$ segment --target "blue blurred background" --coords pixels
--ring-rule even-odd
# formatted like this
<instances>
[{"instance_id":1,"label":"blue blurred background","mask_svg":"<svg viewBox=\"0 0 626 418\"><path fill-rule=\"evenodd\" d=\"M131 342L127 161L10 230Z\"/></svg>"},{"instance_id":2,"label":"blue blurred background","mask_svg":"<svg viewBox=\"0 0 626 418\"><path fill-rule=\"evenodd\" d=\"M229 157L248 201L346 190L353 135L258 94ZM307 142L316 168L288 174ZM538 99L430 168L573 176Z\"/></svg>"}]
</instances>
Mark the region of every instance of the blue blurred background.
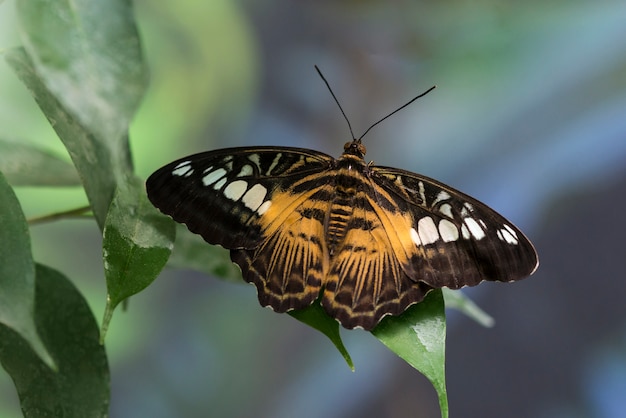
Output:
<instances>
[{"instance_id":1,"label":"blue blurred background","mask_svg":"<svg viewBox=\"0 0 626 418\"><path fill-rule=\"evenodd\" d=\"M518 225L535 242L542 265L531 279L510 285L485 284L466 292L496 319L496 327L487 330L455 312L448 312L447 373L451 417L623 418L626 407L626 127L626 3L622 1L386 1L324 1L182 0L175 2L137 0L136 12L152 74L152 85L131 129L131 139L137 170L144 177L167 162L190 153L227 146L284 145L313 148L338 157L350 135L344 120L312 65L317 64L324 72L359 135L373 122L434 84L439 88L374 129L364 138L370 160L432 176L484 201ZM357 368L353 374L324 336L290 318L259 307L253 287L226 282L196 272L167 270L148 290L132 298L128 312L116 312L107 340L112 378L111 417L435 417L439 414L435 392L426 379L388 351L370 335L359 330L342 334ZM36 259L66 273L87 297L98 320L102 317L105 295L99 234L95 222L66 221L32 228L32 240ZM4 62L0 62L0 133L13 139L32 141L65 156L64 150L31 98ZM86 201L81 190L21 188L18 192L28 217L78 206ZM0 4L0 47L20 45L12 0ZM0 417L22 416L9 376L0 372Z\"/></svg>"}]
</instances>

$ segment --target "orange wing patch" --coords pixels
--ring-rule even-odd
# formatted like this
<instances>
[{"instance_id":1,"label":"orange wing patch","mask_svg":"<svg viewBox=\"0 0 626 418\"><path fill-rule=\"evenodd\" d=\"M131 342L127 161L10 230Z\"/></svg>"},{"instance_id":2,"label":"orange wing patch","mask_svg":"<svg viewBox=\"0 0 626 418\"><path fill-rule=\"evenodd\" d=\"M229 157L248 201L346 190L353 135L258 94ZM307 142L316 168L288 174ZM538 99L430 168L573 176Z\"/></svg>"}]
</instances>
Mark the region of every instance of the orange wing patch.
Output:
<instances>
[{"instance_id":1,"label":"orange wing patch","mask_svg":"<svg viewBox=\"0 0 626 418\"><path fill-rule=\"evenodd\" d=\"M386 211L383 217L378 213L385 212L374 203L371 208L363 208L355 209L355 217L365 220L368 224L368 229L358 228L349 224L345 239L332 260L322 299L322 304L329 314L339 320L344 327L349 328L361 327L369 331L386 315L396 315L404 311L409 305L421 301L431 288L425 284L414 280L405 270L410 258L407 253L407 240L411 239L407 228L406 237L402 230L395 228L400 226L406 228L405 222L398 222L405 217L395 218ZM393 225L393 219L402 225Z\"/></svg>"},{"instance_id":2,"label":"orange wing patch","mask_svg":"<svg viewBox=\"0 0 626 418\"><path fill-rule=\"evenodd\" d=\"M249 250L231 250L231 259L241 267L244 279L256 285L260 304L264 306L270 306L275 312L284 312L307 307L317 298L322 287L322 283L328 269L328 260L324 234L323 220L316 217L310 217L309 213L324 213L329 204L309 199L311 193L295 196L291 194L278 192L272 196L272 205L261 218L267 238L259 247Z\"/></svg>"}]
</instances>

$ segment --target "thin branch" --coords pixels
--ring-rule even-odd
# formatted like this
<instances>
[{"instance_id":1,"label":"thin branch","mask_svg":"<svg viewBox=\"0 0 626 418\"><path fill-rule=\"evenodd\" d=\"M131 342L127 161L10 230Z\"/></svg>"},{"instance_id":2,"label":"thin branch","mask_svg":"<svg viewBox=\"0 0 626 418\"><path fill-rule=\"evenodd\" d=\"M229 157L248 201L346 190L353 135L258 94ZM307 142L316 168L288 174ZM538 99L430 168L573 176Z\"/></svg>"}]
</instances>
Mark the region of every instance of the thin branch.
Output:
<instances>
[{"instance_id":1,"label":"thin branch","mask_svg":"<svg viewBox=\"0 0 626 418\"><path fill-rule=\"evenodd\" d=\"M34 225L54 221L62 219L72 218L76 219L81 218L85 218L85 214L91 211L91 207L89 206L82 207L60 212L50 214L32 218L28 219L28 225Z\"/></svg>"}]
</instances>

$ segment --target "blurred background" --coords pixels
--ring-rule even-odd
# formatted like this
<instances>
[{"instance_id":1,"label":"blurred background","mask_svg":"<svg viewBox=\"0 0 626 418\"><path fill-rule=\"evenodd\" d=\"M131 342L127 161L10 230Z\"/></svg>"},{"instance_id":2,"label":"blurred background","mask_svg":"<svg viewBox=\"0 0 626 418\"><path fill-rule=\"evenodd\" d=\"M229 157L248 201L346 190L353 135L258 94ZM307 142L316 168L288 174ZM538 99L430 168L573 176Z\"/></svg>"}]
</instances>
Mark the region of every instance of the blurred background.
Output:
<instances>
[{"instance_id":1,"label":"blurred background","mask_svg":"<svg viewBox=\"0 0 626 418\"><path fill-rule=\"evenodd\" d=\"M338 157L350 137L346 123L312 65L320 66L346 111L357 137L372 123L436 83L437 89L374 129L365 139L370 160L432 176L485 202L519 226L536 245L542 265L533 277L515 284L484 284L466 292L497 321L494 328L484 328L453 311L449 311L446 367L451 417L623 418L626 407L626 220L626 4L622 1L399 1L343 1L229 0L164 2L137 0L136 12L153 83L130 131L137 171L145 177L162 165L187 154L227 146L270 145L312 148ZM117 312L110 327L107 343L112 379L111 417L439 417L436 393L427 380L362 330L342 333L357 370L352 373L326 337L290 318L259 307L253 287L212 278L198 272L167 270L147 290L132 298L128 312ZM99 233L93 221L64 221L32 228L34 257L66 274L87 298L99 322L102 316L105 296ZM65 151L25 89L2 60L0 64L0 132L14 140L35 142L64 156ZM86 199L80 190L21 188L17 191L28 217L84 205ZM0 4L0 49L20 45L12 0ZM0 417L21 417L14 388L6 373L0 373Z\"/></svg>"}]
</instances>

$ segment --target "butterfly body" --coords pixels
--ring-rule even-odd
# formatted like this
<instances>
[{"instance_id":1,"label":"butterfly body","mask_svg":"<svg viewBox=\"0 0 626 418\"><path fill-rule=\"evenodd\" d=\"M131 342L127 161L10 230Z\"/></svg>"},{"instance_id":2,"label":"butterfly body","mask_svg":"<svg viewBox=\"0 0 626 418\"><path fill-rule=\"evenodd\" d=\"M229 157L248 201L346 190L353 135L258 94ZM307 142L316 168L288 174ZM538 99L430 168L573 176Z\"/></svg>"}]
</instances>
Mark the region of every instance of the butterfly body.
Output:
<instances>
[{"instance_id":1,"label":"butterfly body","mask_svg":"<svg viewBox=\"0 0 626 418\"><path fill-rule=\"evenodd\" d=\"M231 259L240 266L244 279L256 286L260 303L280 312L305 308L319 298L325 310L347 328L373 329L385 315L399 315L410 305L421 301L432 288L473 286L482 281L515 281L532 274L538 263L534 247L515 226L484 204L433 179L403 170L369 164L364 161L365 148L359 139L344 145L344 153L337 159L317 151L288 147L259 147L223 149L190 156L169 164L155 172L147 181L148 196L155 206L211 243L231 249Z\"/></svg>"}]
</instances>

